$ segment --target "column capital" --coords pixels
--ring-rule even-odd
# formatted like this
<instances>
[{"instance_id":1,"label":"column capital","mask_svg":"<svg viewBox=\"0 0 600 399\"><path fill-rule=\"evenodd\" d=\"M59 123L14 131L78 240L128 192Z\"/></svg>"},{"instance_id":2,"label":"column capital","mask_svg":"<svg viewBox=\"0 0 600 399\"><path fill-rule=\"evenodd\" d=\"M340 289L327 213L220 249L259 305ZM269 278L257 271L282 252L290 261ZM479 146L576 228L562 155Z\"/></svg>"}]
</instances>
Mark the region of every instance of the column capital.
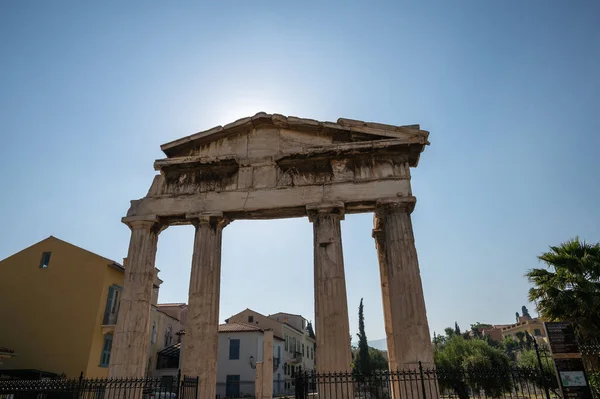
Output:
<instances>
[{"instance_id":1,"label":"column capital","mask_svg":"<svg viewBox=\"0 0 600 399\"><path fill-rule=\"evenodd\" d=\"M192 213L186 214L186 219L190 220L193 225L197 227L203 224L208 224L215 228L224 228L232 221L224 215L222 211L209 211L205 212Z\"/></svg>"},{"instance_id":2,"label":"column capital","mask_svg":"<svg viewBox=\"0 0 600 399\"><path fill-rule=\"evenodd\" d=\"M122 223L126 224L131 229L145 229L149 230L160 229L161 225L159 219L157 215L145 215L141 216L128 216L121 219Z\"/></svg>"},{"instance_id":3,"label":"column capital","mask_svg":"<svg viewBox=\"0 0 600 399\"><path fill-rule=\"evenodd\" d=\"M416 197L412 196L408 196L404 197L386 198L376 201L375 212L377 214L383 212L398 210L404 211L408 213L412 213L415 207L416 203Z\"/></svg>"},{"instance_id":4,"label":"column capital","mask_svg":"<svg viewBox=\"0 0 600 399\"><path fill-rule=\"evenodd\" d=\"M314 222L318 217L323 215L330 214L339 215L340 220L344 220L345 211L345 207L343 202L336 201L334 202L326 202L320 203L310 204L306 206L307 213L310 222Z\"/></svg>"}]
</instances>

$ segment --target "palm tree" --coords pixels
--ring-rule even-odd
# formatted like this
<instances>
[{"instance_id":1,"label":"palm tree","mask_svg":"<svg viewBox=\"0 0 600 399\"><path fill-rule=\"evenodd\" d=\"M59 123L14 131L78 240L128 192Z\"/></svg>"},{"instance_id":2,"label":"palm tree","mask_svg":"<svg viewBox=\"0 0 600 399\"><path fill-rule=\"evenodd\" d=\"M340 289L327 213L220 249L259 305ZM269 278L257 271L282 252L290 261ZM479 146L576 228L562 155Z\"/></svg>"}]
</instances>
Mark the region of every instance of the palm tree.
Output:
<instances>
[{"instance_id":1,"label":"palm tree","mask_svg":"<svg viewBox=\"0 0 600 399\"><path fill-rule=\"evenodd\" d=\"M584 341L600 337L600 244L589 244L576 238L559 245L550 247L550 251L542 254L537 258L546 264L547 269L531 269L527 273L528 280L534 285L529 291L529 300L536 303L537 309L542 318L548 321L568 321L572 323L580 341Z\"/></svg>"}]
</instances>

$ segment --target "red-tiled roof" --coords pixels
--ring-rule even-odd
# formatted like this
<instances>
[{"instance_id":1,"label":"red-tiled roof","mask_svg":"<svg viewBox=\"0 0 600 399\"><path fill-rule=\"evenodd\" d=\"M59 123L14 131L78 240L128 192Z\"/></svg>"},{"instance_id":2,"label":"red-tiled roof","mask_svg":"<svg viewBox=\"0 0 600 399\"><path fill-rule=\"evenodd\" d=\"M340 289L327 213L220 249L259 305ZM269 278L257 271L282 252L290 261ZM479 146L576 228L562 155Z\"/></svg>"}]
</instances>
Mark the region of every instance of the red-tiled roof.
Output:
<instances>
[{"instance_id":1,"label":"red-tiled roof","mask_svg":"<svg viewBox=\"0 0 600 399\"><path fill-rule=\"evenodd\" d=\"M262 332L263 330L256 326L251 325L239 322L233 322L229 323L218 325L218 331L221 332Z\"/></svg>"}]
</instances>

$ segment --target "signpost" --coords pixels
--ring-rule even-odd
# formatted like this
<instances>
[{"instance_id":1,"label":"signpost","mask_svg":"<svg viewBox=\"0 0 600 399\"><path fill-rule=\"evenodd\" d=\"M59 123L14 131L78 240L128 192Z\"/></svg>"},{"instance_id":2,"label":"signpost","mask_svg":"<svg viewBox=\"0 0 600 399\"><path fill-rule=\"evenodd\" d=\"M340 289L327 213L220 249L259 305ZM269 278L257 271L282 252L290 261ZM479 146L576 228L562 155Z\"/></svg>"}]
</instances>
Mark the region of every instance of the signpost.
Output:
<instances>
[{"instance_id":1,"label":"signpost","mask_svg":"<svg viewBox=\"0 0 600 399\"><path fill-rule=\"evenodd\" d=\"M560 322L545 322L544 324L554 362L559 384L562 390L564 399L592 399L592 394L589 385L583 362L573 327L570 323Z\"/></svg>"}]
</instances>

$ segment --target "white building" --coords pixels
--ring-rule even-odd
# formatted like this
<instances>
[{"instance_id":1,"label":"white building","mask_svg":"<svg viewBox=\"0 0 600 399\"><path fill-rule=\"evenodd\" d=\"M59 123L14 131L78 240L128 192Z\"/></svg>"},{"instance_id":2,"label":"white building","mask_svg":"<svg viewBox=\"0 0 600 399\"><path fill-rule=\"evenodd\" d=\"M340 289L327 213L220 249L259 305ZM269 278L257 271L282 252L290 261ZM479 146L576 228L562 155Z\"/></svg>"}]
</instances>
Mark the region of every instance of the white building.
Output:
<instances>
[{"instance_id":1,"label":"white building","mask_svg":"<svg viewBox=\"0 0 600 399\"><path fill-rule=\"evenodd\" d=\"M217 395L221 398L237 398L249 395L253 396L255 392L256 362L263 361L264 330L256 326L237 322L231 322L219 326L217 381ZM274 333L273 352L273 384L274 394L282 393L283 385L277 383L281 378L281 363L283 348L283 340Z\"/></svg>"},{"instance_id":2,"label":"white building","mask_svg":"<svg viewBox=\"0 0 600 399\"><path fill-rule=\"evenodd\" d=\"M293 393L296 372L300 369L310 371L315 369L316 356L315 349L315 339L306 319L301 316L282 312L267 316L249 309L247 309L226 320L225 324L219 325L217 376L217 395L221 398L236 398L255 394L256 362L263 361L264 330L272 330L274 335L273 350L273 394L277 395ZM158 352L157 368L151 375L158 376L176 375L180 364L180 351L185 349L185 335L181 344L177 343ZM184 323L187 315L183 313L180 317Z\"/></svg>"},{"instance_id":3,"label":"white building","mask_svg":"<svg viewBox=\"0 0 600 399\"><path fill-rule=\"evenodd\" d=\"M247 309L237 314L232 316L226 320L226 324L236 322L254 326L264 329L269 329L273 330L275 337L283 340L282 356L281 357L282 367L274 373L274 378L276 382L274 393L283 391L291 393L294 389L294 377L296 372L301 369L308 371L314 370L316 357L315 348L315 339L308 330L308 321L300 315L291 314L282 312L267 316L250 309ZM276 351L273 356L276 357Z\"/></svg>"}]
</instances>

